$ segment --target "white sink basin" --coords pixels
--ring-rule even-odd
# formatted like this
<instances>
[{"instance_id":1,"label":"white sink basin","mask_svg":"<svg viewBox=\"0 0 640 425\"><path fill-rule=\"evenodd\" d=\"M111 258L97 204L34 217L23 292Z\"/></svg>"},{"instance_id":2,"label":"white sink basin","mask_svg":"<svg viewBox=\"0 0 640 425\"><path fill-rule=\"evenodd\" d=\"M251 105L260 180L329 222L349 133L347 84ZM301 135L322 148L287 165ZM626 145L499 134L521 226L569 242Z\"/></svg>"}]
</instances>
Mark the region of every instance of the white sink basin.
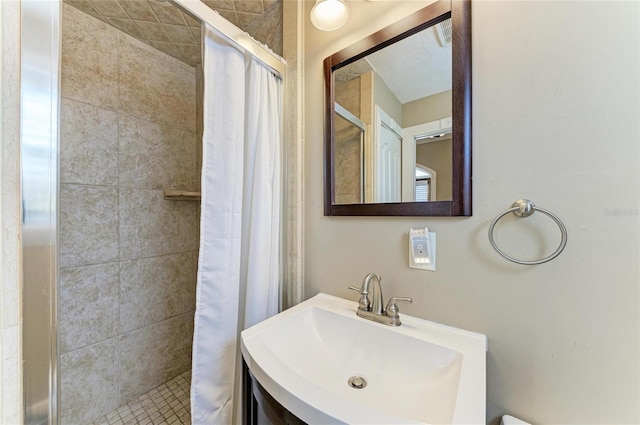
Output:
<instances>
[{"instance_id":1,"label":"white sink basin","mask_svg":"<svg viewBox=\"0 0 640 425\"><path fill-rule=\"evenodd\" d=\"M415 318L401 313L402 325L395 328L373 322L356 316L357 303L324 294L320 294L294 307L242 332L241 345L243 356L255 378L277 401L308 424L344 423L349 424L460 424L485 423L486 336ZM348 379L353 376L363 377L368 384L360 389L349 387Z\"/></svg>"}]
</instances>

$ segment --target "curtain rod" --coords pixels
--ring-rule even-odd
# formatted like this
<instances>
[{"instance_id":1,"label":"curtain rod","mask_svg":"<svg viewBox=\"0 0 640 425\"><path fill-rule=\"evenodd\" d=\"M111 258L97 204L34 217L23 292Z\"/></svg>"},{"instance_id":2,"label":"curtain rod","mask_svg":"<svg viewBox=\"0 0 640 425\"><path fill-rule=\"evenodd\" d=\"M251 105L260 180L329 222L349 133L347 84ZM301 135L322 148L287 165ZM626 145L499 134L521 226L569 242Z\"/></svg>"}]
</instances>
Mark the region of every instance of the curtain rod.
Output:
<instances>
[{"instance_id":1,"label":"curtain rod","mask_svg":"<svg viewBox=\"0 0 640 425\"><path fill-rule=\"evenodd\" d=\"M184 11L202 23L207 24L223 36L231 41L250 54L258 60L270 68L282 78L284 77L286 61L279 56L263 46L251 37L244 31L228 21L208 6L199 0L170 0Z\"/></svg>"}]
</instances>

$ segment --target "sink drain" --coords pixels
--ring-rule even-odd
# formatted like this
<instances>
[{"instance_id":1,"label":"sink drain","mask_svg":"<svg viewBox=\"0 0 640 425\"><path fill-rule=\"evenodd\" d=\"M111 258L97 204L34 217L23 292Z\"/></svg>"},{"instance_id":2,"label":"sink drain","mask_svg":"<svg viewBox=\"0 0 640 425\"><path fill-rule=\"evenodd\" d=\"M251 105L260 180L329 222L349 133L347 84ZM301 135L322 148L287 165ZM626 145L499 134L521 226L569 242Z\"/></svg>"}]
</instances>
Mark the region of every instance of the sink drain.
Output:
<instances>
[{"instance_id":1,"label":"sink drain","mask_svg":"<svg viewBox=\"0 0 640 425\"><path fill-rule=\"evenodd\" d=\"M353 376L348 379L348 385L353 388L358 389L362 389L366 387L367 386L367 382L364 377L358 376Z\"/></svg>"}]
</instances>

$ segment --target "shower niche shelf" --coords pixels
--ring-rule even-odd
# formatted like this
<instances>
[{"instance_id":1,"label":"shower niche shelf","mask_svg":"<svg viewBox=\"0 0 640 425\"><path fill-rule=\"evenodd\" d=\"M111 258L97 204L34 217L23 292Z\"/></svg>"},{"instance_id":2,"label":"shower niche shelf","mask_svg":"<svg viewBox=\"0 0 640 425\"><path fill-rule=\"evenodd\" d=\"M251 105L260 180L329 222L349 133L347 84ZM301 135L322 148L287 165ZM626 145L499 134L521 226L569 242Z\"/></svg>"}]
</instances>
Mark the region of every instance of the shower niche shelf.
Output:
<instances>
[{"instance_id":1,"label":"shower niche shelf","mask_svg":"<svg viewBox=\"0 0 640 425\"><path fill-rule=\"evenodd\" d=\"M165 200L182 201L201 201L201 191L190 191L170 189L164 189L163 193Z\"/></svg>"}]
</instances>

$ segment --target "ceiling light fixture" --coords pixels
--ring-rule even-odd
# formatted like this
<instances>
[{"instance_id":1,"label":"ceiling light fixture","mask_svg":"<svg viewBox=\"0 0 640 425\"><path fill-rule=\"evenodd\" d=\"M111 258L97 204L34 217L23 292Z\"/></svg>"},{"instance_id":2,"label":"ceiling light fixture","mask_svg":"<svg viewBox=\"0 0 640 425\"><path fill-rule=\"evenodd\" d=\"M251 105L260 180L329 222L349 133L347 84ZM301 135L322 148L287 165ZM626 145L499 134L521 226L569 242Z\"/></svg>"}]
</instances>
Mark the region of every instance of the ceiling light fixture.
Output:
<instances>
[{"instance_id":1,"label":"ceiling light fixture","mask_svg":"<svg viewBox=\"0 0 640 425\"><path fill-rule=\"evenodd\" d=\"M343 0L317 0L311 11L310 17L311 21L315 27L323 31L332 31L338 29L346 23L348 16L348 8L346 4Z\"/></svg>"}]
</instances>

